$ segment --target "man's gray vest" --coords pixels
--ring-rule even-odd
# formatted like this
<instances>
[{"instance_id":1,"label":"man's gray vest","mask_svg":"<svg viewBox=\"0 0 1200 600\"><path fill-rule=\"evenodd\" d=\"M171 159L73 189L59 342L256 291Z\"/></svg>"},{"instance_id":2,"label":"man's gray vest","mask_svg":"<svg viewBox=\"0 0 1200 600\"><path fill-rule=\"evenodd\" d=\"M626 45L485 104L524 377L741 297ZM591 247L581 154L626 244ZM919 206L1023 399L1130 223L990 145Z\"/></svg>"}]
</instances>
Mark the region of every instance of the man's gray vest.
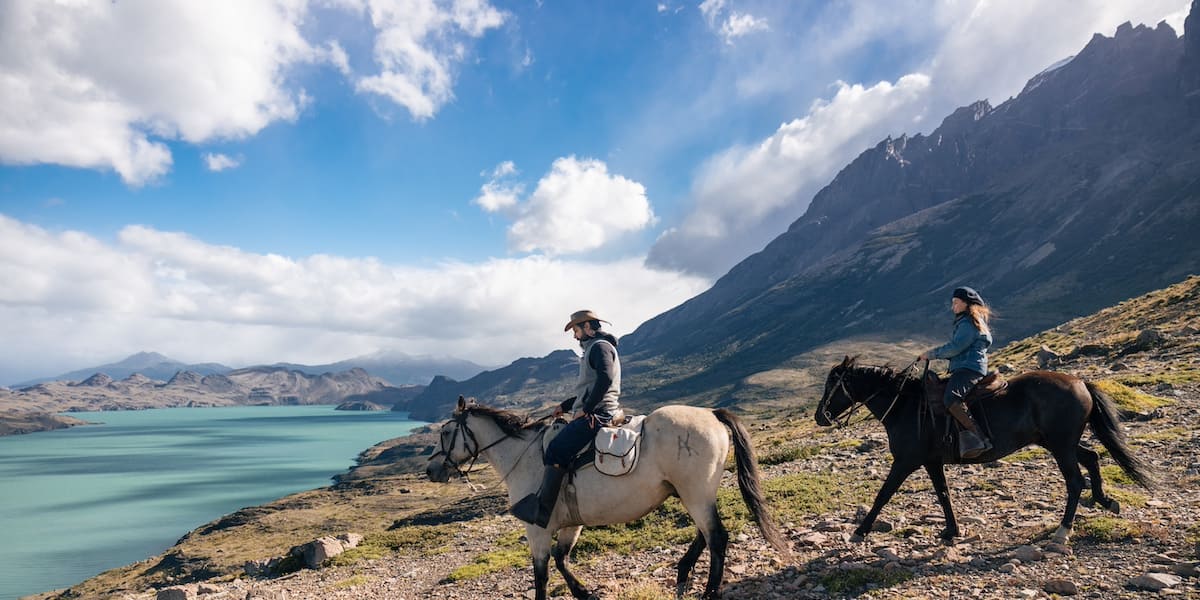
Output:
<instances>
[{"instance_id":1,"label":"man's gray vest","mask_svg":"<svg viewBox=\"0 0 1200 600\"><path fill-rule=\"evenodd\" d=\"M582 354L580 358L580 368L578 381L576 387L576 394L577 399L574 405L575 411L580 411L588 401L587 396L591 391L597 379L597 372L589 365L588 354L596 344L607 344L613 349L614 355L612 378L612 384L604 398L597 403L595 413L612 416L618 408L618 400L620 392L621 371L619 357L616 353L616 348L608 341L601 338L594 338L582 344Z\"/></svg>"}]
</instances>

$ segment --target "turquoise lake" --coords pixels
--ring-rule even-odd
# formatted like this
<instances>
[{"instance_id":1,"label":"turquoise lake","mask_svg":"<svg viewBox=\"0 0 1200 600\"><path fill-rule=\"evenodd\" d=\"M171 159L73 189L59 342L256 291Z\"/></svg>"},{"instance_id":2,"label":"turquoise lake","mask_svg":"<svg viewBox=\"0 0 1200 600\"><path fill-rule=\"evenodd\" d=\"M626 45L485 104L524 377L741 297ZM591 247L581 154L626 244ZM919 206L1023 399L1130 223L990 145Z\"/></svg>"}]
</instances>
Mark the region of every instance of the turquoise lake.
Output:
<instances>
[{"instance_id":1,"label":"turquoise lake","mask_svg":"<svg viewBox=\"0 0 1200 600\"><path fill-rule=\"evenodd\" d=\"M25 435L0 437L0 582L0 600L69 586L103 571L151 557L165 550L190 530L243 507L258 505L295 492L331 485L330 478L351 468L358 453L380 441L404 435L424 423L407 420L406 413L337 411L331 406L188 408L72 414L81 419L104 424Z\"/></svg>"}]
</instances>

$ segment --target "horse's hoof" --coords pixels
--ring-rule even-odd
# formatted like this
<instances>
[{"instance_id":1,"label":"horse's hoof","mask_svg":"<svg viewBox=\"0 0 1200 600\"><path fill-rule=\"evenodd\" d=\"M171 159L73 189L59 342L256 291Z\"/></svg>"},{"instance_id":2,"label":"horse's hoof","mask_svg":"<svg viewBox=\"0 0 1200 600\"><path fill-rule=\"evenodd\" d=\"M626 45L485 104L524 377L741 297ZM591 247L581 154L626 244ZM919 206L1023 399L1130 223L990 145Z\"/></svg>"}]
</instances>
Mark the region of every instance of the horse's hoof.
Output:
<instances>
[{"instance_id":1,"label":"horse's hoof","mask_svg":"<svg viewBox=\"0 0 1200 600\"><path fill-rule=\"evenodd\" d=\"M959 530L956 528L946 528L940 533L940 537L944 542L949 543L953 543L953 540L961 535Z\"/></svg>"},{"instance_id":2,"label":"horse's hoof","mask_svg":"<svg viewBox=\"0 0 1200 600\"><path fill-rule=\"evenodd\" d=\"M1110 511L1115 514L1120 514L1120 505L1118 501L1110 498L1108 502L1105 506Z\"/></svg>"},{"instance_id":3,"label":"horse's hoof","mask_svg":"<svg viewBox=\"0 0 1200 600\"><path fill-rule=\"evenodd\" d=\"M865 535L856 531L849 539L850 542L855 543L861 543L865 541Z\"/></svg>"},{"instance_id":4,"label":"horse's hoof","mask_svg":"<svg viewBox=\"0 0 1200 600\"><path fill-rule=\"evenodd\" d=\"M1066 527L1060 526L1050 540L1057 544L1066 545L1069 539L1072 530Z\"/></svg>"}]
</instances>

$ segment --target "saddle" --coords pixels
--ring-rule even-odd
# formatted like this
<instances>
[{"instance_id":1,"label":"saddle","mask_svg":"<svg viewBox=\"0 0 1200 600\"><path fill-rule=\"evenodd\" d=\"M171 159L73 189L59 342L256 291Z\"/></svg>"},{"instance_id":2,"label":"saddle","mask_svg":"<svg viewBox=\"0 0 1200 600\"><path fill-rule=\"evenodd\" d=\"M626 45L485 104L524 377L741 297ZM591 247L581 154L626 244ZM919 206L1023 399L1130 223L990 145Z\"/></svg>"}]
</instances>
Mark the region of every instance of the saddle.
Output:
<instances>
[{"instance_id":1,"label":"saddle","mask_svg":"<svg viewBox=\"0 0 1200 600\"><path fill-rule=\"evenodd\" d=\"M628 474L636 467L642 435L645 414L626 418L622 410L612 420L612 426L599 428L591 443L579 452L568 467L568 472L573 474L590 466L602 474L615 477ZM543 453L548 447L550 442L566 424L562 421L553 423L543 439Z\"/></svg>"},{"instance_id":2,"label":"saddle","mask_svg":"<svg viewBox=\"0 0 1200 600\"><path fill-rule=\"evenodd\" d=\"M998 376L998 372L992 371L983 377L964 397L964 402L968 407L975 403L1003 396L1007 392L1008 381ZM935 373L931 371L924 375L924 392L926 403L933 415L940 417L947 414L943 399L949 379L942 378Z\"/></svg>"}]
</instances>

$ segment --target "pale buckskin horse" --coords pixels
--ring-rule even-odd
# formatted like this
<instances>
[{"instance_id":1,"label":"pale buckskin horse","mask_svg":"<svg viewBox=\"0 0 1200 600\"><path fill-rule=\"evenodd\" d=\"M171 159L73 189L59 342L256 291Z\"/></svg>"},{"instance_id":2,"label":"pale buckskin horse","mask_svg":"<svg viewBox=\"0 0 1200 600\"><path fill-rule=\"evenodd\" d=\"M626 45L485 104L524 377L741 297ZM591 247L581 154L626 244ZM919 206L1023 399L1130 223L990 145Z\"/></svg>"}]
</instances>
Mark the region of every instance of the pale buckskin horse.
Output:
<instances>
[{"instance_id":1,"label":"pale buckskin horse","mask_svg":"<svg viewBox=\"0 0 1200 600\"><path fill-rule=\"evenodd\" d=\"M762 494L756 461L749 434L733 414L723 409L711 410L675 404L654 410L645 420L638 464L627 476L610 477L590 468L581 469L574 477L576 511L567 506L567 492L560 495L547 528L525 524L533 565L537 600L546 599L552 538L557 533L552 557L575 599L596 598L567 568L567 560L584 526L599 526L631 522L651 512L672 495L677 495L699 531L678 565L676 594L680 597L690 588L693 567L706 546L710 553L710 569L703 598L716 598L722 581L728 535L717 511L717 494L730 444L726 426L732 433L740 492L765 540L785 556L790 553L774 522ZM451 419L440 429L440 449L432 456L426 472L431 481L446 482L452 473L461 474L482 457L494 468L507 486L510 505L531 493L537 492L543 478L543 437L548 428L544 421L529 421L513 413L471 403L461 397Z\"/></svg>"}]
</instances>

